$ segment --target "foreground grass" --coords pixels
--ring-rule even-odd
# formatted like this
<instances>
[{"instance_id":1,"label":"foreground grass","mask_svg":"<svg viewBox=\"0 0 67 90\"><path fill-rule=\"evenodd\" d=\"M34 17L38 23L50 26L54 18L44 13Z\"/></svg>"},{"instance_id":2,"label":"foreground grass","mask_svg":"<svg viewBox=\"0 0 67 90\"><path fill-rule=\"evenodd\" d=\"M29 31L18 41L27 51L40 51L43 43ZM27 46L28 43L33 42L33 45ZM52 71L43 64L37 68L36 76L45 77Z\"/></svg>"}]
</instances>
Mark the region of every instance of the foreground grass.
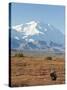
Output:
<instances>
[{"instance_id":1,"label":"foreground grass","mask_svg":"<svg viewBox=\"0 0 67 90\"><path fill-rule=\"evenodd\" d=\"M14 56L16 57L11 57L11 86L17 87L18 86L23 86L38 85L45 85L60 84L64 84L65 78L65 71L64 73L65 69L64 62L64 58L54 57L46 57L48 56L44 57L20 57ZM57 73L57 79L56 81L52 81L50 76L50 72L52 68L53 67L54 67Z\"/></svg>"}]
</instances>

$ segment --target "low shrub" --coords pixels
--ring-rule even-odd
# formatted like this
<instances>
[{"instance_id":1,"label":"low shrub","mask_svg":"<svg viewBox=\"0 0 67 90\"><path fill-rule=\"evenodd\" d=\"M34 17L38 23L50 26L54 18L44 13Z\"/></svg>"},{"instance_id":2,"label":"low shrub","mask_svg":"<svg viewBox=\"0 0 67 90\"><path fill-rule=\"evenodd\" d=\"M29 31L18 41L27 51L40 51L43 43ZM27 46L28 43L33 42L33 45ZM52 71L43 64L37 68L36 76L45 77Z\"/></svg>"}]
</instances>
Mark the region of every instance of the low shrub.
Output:
<instances>
[{"instance_id":1,"label":"low shrub","mask_svg":"<svg viewBox=\"0 0 67 90\"><path fill-rule=\"evenodd\" d=\"M46 57L47 60L52 60L52 57Z\"/></svg>"},{"instance_id":2,"label":"low shrub","mask_svg":"<svg viewBox=\"0 0 67 90\"><path fill-rule=\"evenodd\" d=\"M16 52L15 57L24 57L23 53L17 53Z\"/></svg>"}]
</instances>

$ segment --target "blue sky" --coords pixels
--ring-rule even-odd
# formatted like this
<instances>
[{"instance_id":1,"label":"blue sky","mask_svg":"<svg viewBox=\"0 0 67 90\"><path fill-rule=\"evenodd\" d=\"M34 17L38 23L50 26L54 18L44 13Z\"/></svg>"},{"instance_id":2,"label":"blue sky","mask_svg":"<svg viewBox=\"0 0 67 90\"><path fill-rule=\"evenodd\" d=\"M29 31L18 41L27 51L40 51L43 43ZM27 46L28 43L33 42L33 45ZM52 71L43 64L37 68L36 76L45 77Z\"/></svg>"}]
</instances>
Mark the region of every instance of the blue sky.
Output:
<instances>
[{"instance_id":1,"label":"blue sky","mask_svg":"<svg viewBox=\"0 0 67 90\"><path fill-rule=\"evenodd\" d=\"M48 23L53 25L57 28L64 33L65 25L65 7L63 6L49 5L35 4L30 4L16 3L12 3L11 12L11 22L12 26L24 23L28 22L33 20L43 22L44 23Z\"/></svg>"}]
</instances>

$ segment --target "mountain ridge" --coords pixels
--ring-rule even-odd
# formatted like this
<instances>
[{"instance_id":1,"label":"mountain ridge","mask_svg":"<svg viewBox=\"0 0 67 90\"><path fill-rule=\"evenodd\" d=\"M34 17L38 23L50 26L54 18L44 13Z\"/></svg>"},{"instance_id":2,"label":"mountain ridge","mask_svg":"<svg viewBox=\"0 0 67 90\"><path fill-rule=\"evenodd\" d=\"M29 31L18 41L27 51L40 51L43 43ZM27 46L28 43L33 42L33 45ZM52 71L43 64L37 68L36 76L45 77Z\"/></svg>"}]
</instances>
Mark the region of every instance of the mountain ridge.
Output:
<instances>
[{"instance_id":1,"label":"mountain ridge","mask_svg":"<svg viewBox=\"0 0 67 90\"><path fill-rule=\"evenodd\" d=\"M17 48L24 50L25 49L31 50L36 49L40 49L38 50L43 49L45 50L46 48L50 48L54 50L55 49L62 50L64 47L64 34L59 30L52 25L50 24L43 24L39 22L33 21L29 22L28 22L24 24L16 25L18 26L13 26L11 29L11 48ZM15 47L16 43L18 45Z\"/></svg>"}]
</instances>

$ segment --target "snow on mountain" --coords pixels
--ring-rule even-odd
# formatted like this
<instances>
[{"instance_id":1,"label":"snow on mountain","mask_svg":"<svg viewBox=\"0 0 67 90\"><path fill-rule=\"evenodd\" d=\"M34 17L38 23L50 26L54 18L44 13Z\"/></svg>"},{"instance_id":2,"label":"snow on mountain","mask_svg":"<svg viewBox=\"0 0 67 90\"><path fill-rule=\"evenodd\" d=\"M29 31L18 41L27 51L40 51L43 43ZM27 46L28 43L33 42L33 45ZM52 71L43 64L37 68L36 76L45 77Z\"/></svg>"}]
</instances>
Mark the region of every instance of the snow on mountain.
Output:
<instances>
[{"instance_id":1,"label":"snow on mountain","mask_svg":"<svg viewBox=\"0 0 67 90\"><path fill-rule=\"evenodd\" d=\"M17 32L21 32L23 24L19 25L17 25L12 27L12 29L16 30Z\"/></svg>"},{"instance_id":2,"label":"snow on mountain","mask_svg":"<svg viewBox=\"0 0 67 90\"><path fill-rule=\"evenodd\" d=\"M37 23L35 21L31 21L31 22L24 24L26 25L20 24L22 25L13 26L12 28L18 32L26 33L24 34L27 36L31 35L30 36L37 34L43 34L43 33L39 31L36 27L37 27Z\"/></svg>"},{"instance_id":3,"label":"snow on mountain","mask_svg":"<svg viewBox=\"0 0 67 90\"><path fill-rule=\"evenodd\" d=\"M20 40L19 37L15 36L14 38L18 40Z\"/></svg>"},{"instance_id":4,"label":"snow on mountain","mask_svg":"<svg viewBox=\"0 0 67 90\"><path fill-rule=\"evenodd\" d=\"M29 42L34 42L34 40L33 39L29 39Z\"/></svg>"},{"instance_id":5,"label":"snow on mountain","mask_svg":"<svg viewBox=\"0 0 67 90\"><path fill-rule=\"evenodd\" d=\"M24 24L17 25L12 27L11 32L11 37L12 41L11 39L12 48L16 46L16 48L25 49L42 49L47 50L45 49L51 48L51 50L57 50L57 51L61 49L62 48L64 48L64 34L59 30L52 25L50 24L46 24L39 22L35 21L32 21L28 22Z\"/></svg>"}]
</instances>

